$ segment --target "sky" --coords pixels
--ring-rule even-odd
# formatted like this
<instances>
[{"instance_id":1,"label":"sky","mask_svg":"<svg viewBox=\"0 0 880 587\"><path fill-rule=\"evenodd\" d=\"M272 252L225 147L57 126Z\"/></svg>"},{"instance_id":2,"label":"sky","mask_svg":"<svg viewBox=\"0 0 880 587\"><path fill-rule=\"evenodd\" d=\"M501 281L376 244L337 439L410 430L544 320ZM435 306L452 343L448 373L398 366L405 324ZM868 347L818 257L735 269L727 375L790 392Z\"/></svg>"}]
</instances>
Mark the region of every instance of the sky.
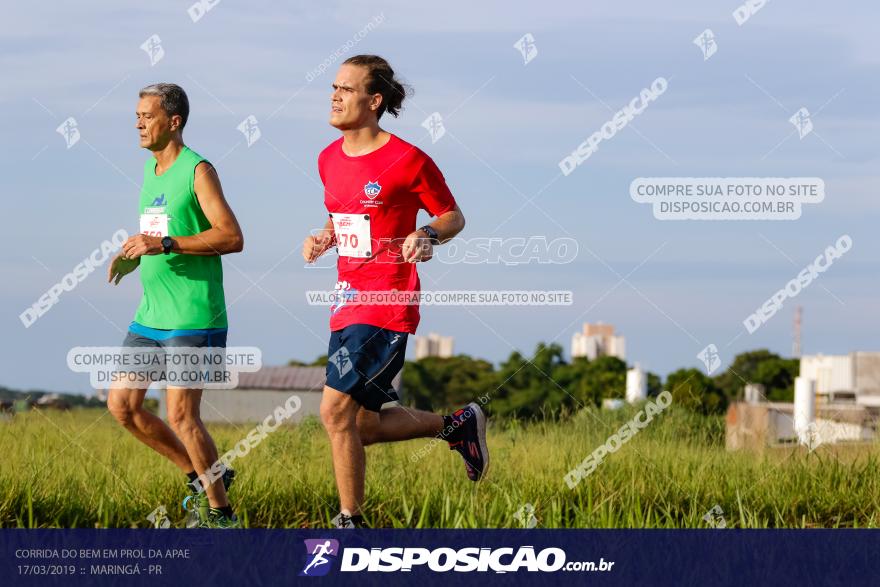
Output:
<instances>
[{"instance_id":1,"label":"sky","mask_svg":"<svg viewBox=\"0 0 880 587\"><path fill-rule=\"evenodd\" d=\"M327 123L331 82L339 62L356 53L382 54L414 90L398 119L383 117L383 128L422 148L439 165L468 222L462 237L575 239L578 255L564 264L424 264L419 268L424 290L569 290L572 305L535 307L424 307L419 331L455 336L455 351L500 363L515 349L529 356L538 342L557 342L568 352L572 335L585 322L611 322L626 338L627 362L664 375L680 367L703 367L697 353L714 343L723 367L742 351L764 348L790 356L794 308L803 306L802 352L835 354L878 349L878 154L880 59L876 3L769 1L740 25L734 17L739 2L448 2L428 8L408 2L243 3L226 0L187 11L188 3L154 2L135 7L94 0L54 7L23 3L7 6L0 28L0 71L3 75L0 160L5 181L0 324L4 334L0 383L12 388L88 391L88 376L68 370L65 356L73 346L117 346L134 315L142 290L132 275L115 288L106 283L104 263L26 329L18 316L118 230L137 231L137 201L146 151L139 148L134 113L139 88L160 81L179 83L188 93L192 110L184 135L187 144L213 162L245 234L245 251L223 258L231 345L260 347L266 365L312 359L327 352L328 309L306 304L305 291L331 289L336 278L333 266L306 269L300 255L301 242L326 219L316 157L339 133ZM825 201L805 205L798 220L660 220L628 194L631 181L640 177L816 177L825 181ZM851 237L852 248L751 335L742 321L843 235ZM658 77L667 79L667 89L569 175L557 164ZM789 120L801 107L810 111L813 130L802 138ZM447 132L435 142L421 123L437 111ZM249 116L256 118L261 137L249 145L238 126ZM717 50L707 59L693 40L711 28ZM80 139L69 147L57 127L73 116ZM528 62L514 45L528 33L537 51ZM162 49L152 55L140 47L155 34Z\"/></svg>"}]
</instances>

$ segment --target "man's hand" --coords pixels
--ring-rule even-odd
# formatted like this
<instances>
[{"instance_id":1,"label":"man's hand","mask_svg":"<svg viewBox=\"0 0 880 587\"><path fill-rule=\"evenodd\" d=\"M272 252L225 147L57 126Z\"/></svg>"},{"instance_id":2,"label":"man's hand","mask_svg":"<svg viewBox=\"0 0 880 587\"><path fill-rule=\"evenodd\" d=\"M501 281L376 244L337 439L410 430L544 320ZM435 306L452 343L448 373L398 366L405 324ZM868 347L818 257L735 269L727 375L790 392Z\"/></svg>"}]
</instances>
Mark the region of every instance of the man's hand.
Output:
<instances>
[{"instance_id":1,"label":"man's hand","mask_svg":"<svg viewBox=\"0 0 880 587\"><path fill-rule=\"evenodd\" d=\"M124 254L120 253L112 261L108 270L108 282L114 282L114 286L118 284L124 276L130 273L139 266L140 260L127 258Z\"/></svg>"},{"instance_id":2,"label":"man's hand","mask_svg":"<svg viewBox=\"0 0 880 587\"><path fill-rule=\"evenodd\" d=\"M423 231L414 231L407 236L401 248L401 253L404 261L411 263L428 261L433 257L433 246L428 236Z\"/></svg>"},{"instance_id":3,"label":"man's hand","mask_svg":"<svg viewBox=\"0 0 880 587\"><path fill-rule=\"evenodd\" d=\"M142 234L138 234L129 238L122 246L122 250L125 256L130 259L137 259L144 255L154 255L163 253L163 248L161 243L162 237L150 236Z\"/></svg>"},{"instance_id":4,"label":"man's hand","mask_svg":"<svg viewBox=\"0 0 880 587\"><path fill-rule=\"evenodd\" d=\"M332 246L333 236L333 231L325 228L319 231L317 235L309 235L305 240L303 244L302 254L304 259L307 263L312 263Z\"/></svg>"}]
</instances>

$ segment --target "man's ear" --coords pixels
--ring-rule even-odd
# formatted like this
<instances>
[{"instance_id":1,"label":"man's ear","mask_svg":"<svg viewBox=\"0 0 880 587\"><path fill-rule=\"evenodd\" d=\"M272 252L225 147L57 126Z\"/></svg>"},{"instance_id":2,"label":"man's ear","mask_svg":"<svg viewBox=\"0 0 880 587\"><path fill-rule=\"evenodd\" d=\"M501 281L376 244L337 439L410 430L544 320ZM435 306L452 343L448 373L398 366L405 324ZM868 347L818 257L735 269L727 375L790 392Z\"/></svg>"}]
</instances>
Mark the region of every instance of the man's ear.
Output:
<instances>
[{"instance_id":1,"label":"man's ear","mask_svg":"<svg viewBox=\"0 0 880 587\"><path fill-rule=\"evenodd\" d=\"M173 131L180 130L182 122L182 117L176 114L171 117L170 122L170 130Z\"/></svg>"},{"instance_id":2,"label":"man's ear","mask_svg":"<svg viewBox=\"0 0 880 587\"><path fill-rule=\"evenodd\" d=\"M383 98L381 93L377 93L372 96L370 103L370 109L378 113L378 112L381 107L382 102Z\"/></svg>"}]
</instances>

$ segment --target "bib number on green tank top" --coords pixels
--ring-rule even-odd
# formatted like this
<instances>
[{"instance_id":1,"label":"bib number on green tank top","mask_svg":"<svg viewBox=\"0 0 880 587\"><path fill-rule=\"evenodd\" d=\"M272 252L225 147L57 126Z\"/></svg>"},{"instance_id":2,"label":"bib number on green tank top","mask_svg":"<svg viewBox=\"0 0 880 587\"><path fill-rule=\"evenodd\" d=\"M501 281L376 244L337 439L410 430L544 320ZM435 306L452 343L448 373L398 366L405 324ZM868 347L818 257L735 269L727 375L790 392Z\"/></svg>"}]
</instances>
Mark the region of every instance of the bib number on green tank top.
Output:
<instances>
[{"instance_id":1,"label":"bib number on green tank top","mask_svg":"<svg viewBox=\"0 0 880 587\"><path fill-rule=\"evenodd\" d=\"M144 213L140 215L140 232L148 236L161 237L169 236L168 231L168 215L164 212L164 208L145 208Z\"/></svg>"}]
</instances>

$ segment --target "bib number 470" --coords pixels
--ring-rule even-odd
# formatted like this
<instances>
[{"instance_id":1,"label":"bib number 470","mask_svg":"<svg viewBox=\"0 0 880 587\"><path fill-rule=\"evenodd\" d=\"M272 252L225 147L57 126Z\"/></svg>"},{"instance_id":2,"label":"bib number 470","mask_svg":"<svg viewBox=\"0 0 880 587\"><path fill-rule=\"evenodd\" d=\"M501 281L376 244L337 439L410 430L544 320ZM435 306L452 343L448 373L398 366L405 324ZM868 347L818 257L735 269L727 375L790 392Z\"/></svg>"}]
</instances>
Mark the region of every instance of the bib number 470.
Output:
<instances>
[{"instance_id":1,"label":"bib number 470","mask_svg":"<svg viewBox=\"0 0 880 587\"><path fill-rule=\"evenodd\" d=\"M342 233L337 236L340 246L345 247L357 248L358 244L358 234L350 234Z\"/></svg>"},{"instance_id":2,"label":"bib number 470","mask_svg":"<svg viewBox=\"0 0 880 587\"><path fill-rule=\"evenodd\" d=\"M331 213L337 244L337 251L340 256L359 258L368 258L372 256L371 245L370 218L368 214L353 214Z\"/></svg>"}]
</instances>

